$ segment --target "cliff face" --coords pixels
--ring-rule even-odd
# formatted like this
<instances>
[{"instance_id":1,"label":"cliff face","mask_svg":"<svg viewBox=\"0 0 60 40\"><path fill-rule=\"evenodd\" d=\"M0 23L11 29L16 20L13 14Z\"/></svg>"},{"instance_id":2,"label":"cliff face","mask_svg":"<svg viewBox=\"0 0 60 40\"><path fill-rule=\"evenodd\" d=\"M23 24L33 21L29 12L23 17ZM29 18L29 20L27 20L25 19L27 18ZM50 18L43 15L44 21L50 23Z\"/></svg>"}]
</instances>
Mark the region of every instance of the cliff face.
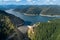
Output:
<instances>
[{"instance_id":1,"label":"cliff face","mask_svg":"<svg viewBox=\"0 0 60 40\"><path fill-rule=\"evenodd\" d=\"M4 39L10 40L8 39L13 40L22 40L23 36L22 38L22 33L18 31L16 27L11 20L11 17L13 17L8 15L10 14L5 13L5 12L0 10L0 40L6 40Z\"/></svg>"}]
</instances>

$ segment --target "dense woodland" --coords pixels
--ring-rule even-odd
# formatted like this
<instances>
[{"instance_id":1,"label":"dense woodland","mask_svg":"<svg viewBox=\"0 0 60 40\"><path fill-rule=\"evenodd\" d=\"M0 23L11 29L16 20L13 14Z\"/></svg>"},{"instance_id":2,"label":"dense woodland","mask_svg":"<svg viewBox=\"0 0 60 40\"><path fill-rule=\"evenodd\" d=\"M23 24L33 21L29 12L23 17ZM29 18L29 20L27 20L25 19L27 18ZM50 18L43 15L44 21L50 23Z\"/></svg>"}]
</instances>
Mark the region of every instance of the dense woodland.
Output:
<instances>
[{"instance_id":1,"label":"dense woodland","mask_svg":"<svg viewBox=\"0 0 60 40\"><path fill-rule=\"evenodd\" d=\"M47 22L43 23L45 22L41 23L38 23L36 24L37 26L33 28L34 32L34 33L35 34L31 33L29 35L31 39L32 40L60 40L60 22L59 21L60 19L57 19L53 20L49 21L51 22Z\"/></svg>"}]
</instances>

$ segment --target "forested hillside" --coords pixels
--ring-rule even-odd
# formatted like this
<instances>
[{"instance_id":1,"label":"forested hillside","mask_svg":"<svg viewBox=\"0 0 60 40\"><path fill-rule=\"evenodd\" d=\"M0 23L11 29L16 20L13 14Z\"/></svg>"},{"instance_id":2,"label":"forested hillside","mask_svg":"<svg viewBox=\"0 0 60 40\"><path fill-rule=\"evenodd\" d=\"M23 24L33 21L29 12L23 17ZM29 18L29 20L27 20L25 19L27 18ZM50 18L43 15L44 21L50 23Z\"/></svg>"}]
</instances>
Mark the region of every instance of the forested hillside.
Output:
<instances>
[{"instance_id":1,"label":"forested hillside","mask_svg":"<svg viewBox=\"0 0 60 40\"><path fill-rule=\"evenodd\" d=\"M60 11L58 10L60 10L60 6L56 5L42 5L40 6L36 5L32 6L34 5L27 6L23 5L25 6L22 6L19 8L14 9L14 11L22 13L31 14L37 14L38 16L38 14L51 15L60 15Z\"/></svg>"},{"instance_id":2,"label":"forested hillside","mask_svg":"<svg viewBox=\"0 0 60 40\"><path fill-rule=\"evenodd\" d=\"M53 6L55 7L49 7L46 11L46 8L44 12L43 10L41 14L48 15L60 15L60 6Z\"/></svg>"},{"instance_id":3,"label":"forested hillside","mask_svg":"<svg viewBox=\"0 0 60 40\"><path fill-rule=\"evenodd\" d=\"M26 13L27 14L31 14L34 15L32 14L39 15L42 10L43 9L41 9L38 7L33 6L31 7L30 7Z\"/></svg>"},{"instance_id":4,"label":"forested hillside","mask_svg":"<svg viewBox=\"0 0 60 40\"><path fill-rule=\"evenodd\" d=\"M23 40L22 33L18 31L15 25L14 25L9 17L10 16L5 15L7 14L3 15L4 12L2 11L0 11L0 40Z\"/></svg>"},{"instance_id":5,"label":"forested hillside","mask_svg":"<svg viewBox=\"0 0 60 40\"><path fill-rule=\"evenodd\" d=\"M44 23L38 23L36 24L37 26L33 28L34 33L30 33L29 36L31 39L32 40L60 40L60 22L57 22L57 20L60 20L60 19L55 19L55 21L45 22L46 23L42 22Z\"/></svg>"}]
</instances>

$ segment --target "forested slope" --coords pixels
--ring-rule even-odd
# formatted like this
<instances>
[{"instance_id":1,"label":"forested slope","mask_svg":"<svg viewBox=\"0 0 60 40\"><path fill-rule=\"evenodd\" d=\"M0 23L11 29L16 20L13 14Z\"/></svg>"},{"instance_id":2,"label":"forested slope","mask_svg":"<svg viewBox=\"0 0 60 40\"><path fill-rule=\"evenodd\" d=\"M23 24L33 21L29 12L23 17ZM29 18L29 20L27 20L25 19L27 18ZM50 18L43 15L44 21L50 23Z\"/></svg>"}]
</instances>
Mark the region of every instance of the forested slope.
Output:
<instances>
[{"instance_id":1,"label":"forested slope","mask_svg":"<svg viewBox=\"0 0 60 40\"><path fill-rule=\"evenodd\" d=\"M42 23L38 23L36 24L37 26L33 28L34 33L30 33L29 35L31 39L32 40L60 40L60 22L57 22L57 20L60 20L60 19L55 19L55 21L50 20L52 21L48 22L43 23L45 22Z\"/></svg>"},{"instance_id":2,"label":"forested slope","mask_svg":"<svg viewBox=\"0 0 60 40\"><path fill-rule=\"evenodd\" d=\"M3 11L0 11L0 40L23 40L22 33L18 31L15 25L14 25L9 17L10 16L5 15L7 14L3 15Z\"/></svg>"}]
</instances>

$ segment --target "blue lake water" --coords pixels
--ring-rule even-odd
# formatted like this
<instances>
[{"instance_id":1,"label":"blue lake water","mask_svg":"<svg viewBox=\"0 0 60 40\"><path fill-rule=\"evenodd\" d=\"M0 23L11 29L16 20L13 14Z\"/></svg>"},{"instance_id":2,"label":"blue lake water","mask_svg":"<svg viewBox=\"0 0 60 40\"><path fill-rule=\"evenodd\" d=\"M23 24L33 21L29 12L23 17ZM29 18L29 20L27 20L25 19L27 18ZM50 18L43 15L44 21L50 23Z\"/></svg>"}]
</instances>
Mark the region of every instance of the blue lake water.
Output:
<instances>
[{"instance_id":1,"label":"blue lake water","mask_svg":"<svg viewBox=\"0 0 60 40\"><path fill-rule=\"evenodd\" d=\"M17 12L10 10L6 10L6 12L14 15L24 20L26 25L27 24L28 24L28 22L31 22L33 24L39 22L47 22L49 20L53 19L53 17L49 17L41 16L27 16L22 13ZM27 23L25 22L27 21Z\"/></svg>"}]
</instances>

